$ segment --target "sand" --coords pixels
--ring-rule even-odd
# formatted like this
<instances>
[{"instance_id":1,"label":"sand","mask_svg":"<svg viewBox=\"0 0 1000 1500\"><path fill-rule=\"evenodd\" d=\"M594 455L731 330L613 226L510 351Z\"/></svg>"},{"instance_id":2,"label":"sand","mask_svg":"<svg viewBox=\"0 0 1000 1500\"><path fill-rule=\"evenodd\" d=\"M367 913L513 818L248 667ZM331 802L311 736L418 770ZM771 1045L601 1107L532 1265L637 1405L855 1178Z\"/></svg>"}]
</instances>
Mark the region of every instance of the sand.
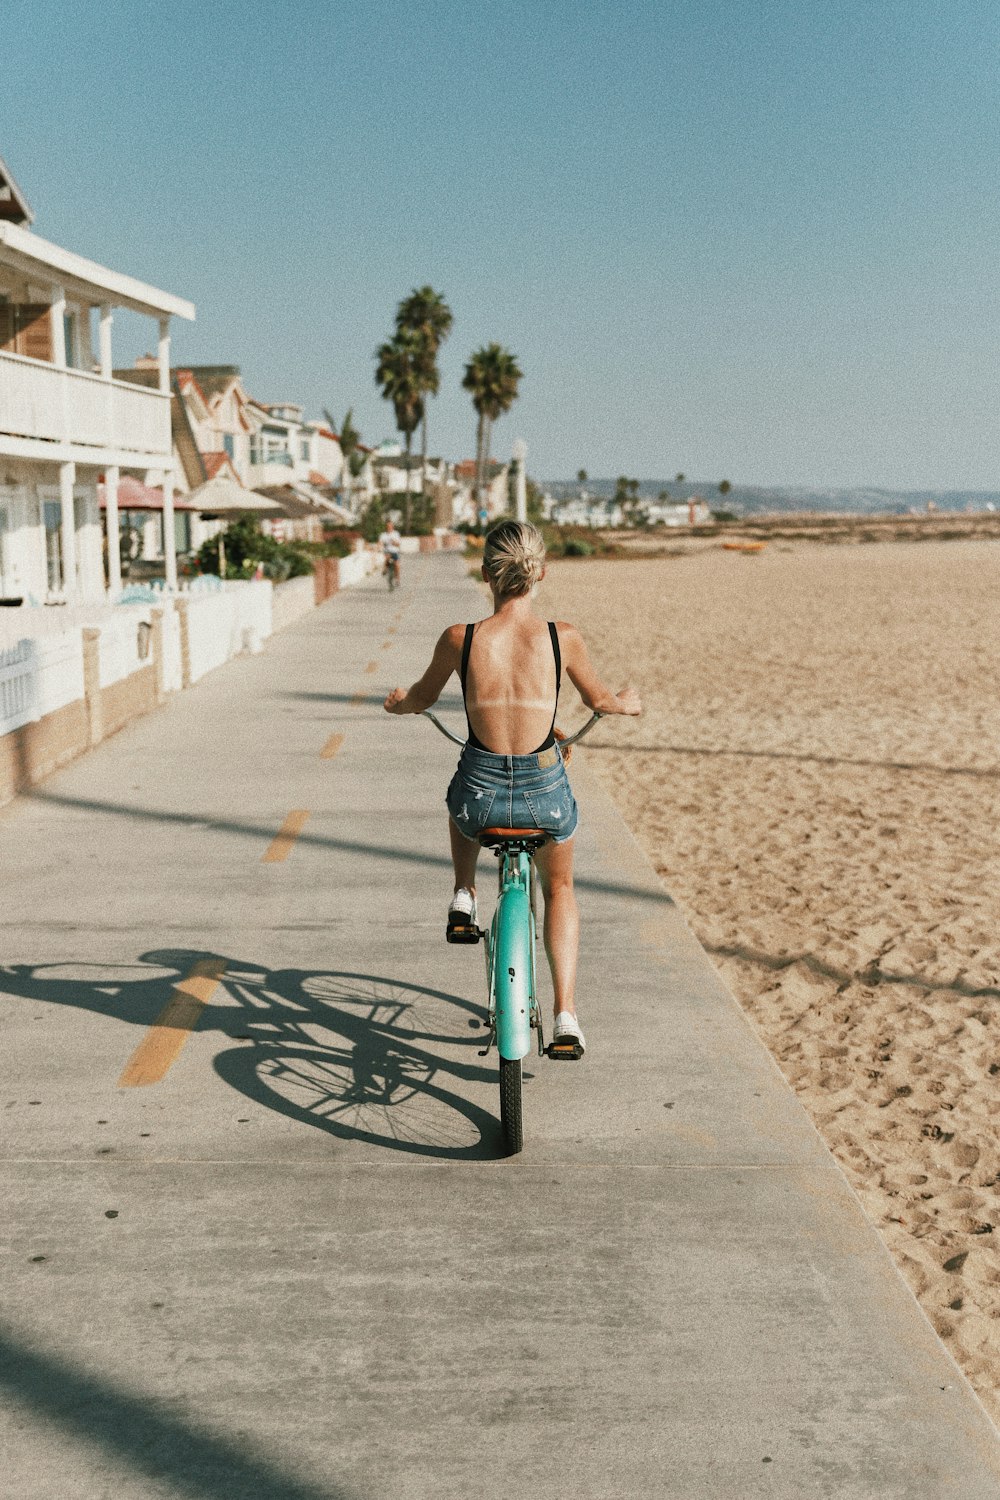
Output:
<instances>
[{"instance_id":1,"label":"sand","mask_svg":"<svg viewBox=\"0 0 1000 1500\"><path fill-rule=\"evenodd\" d=\"M646 699L645 717L602 724L579 752L599 774L839 1161L928 1315L995 1419L1000 1412L1000 782L1000 543L987 540L838 546L777 542L755 557L712 548L665 560L553 563L538 602L545 613L579 623L610 686L634 681ZM560 720L575 727L583 712L564 711Z\"/></svg>"}]
</instances>

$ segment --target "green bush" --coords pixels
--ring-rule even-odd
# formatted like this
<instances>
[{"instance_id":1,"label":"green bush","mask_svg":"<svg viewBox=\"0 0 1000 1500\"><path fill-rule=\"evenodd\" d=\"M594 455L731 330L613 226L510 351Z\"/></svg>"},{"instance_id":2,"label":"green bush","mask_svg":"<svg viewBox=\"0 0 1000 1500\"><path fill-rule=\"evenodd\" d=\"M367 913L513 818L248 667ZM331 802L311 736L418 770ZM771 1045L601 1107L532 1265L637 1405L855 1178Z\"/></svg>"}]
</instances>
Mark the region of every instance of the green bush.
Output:
<instances>
[{"instance_id":1,"label":"green bush","mask_svg":"<svg viewBox=\"0 0 1000 1500\"><path fill-rule=\"evenodd\" d=\"M291 577L303 576L312 572L312 562L304 547L291 543L281 543L262 532L259 520L251 514L243 514L229 522L222 535L226 577L230 579L246 579L254 576L260 566L264 576L277 583ZM220 557L220 537L216 536L205 542L196 555L198 569L204 573L218 573Z\"/></svg>"}]
</instances>

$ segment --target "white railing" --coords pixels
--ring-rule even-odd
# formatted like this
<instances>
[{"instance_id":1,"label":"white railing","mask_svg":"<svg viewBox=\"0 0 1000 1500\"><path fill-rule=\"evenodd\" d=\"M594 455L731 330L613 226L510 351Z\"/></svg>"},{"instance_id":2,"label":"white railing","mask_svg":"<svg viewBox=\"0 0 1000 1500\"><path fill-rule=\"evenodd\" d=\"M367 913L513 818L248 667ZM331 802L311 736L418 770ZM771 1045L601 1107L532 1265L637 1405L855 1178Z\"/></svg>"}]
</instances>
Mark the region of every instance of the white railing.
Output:
<instances>
[{"instance_id":1,"label":"white railing","mask_svg":"<svg viewBox=\"0 0 1000 1500\"><path fill-rule=\"evenodd\" d=\"M0 439L4 435L170 458L169 394L119 381L108 381L92 373L52 365L22 356L0 353Z\"/></svg>"},{"instance_id":2,"label":"white railing","mask_svg":"<svg viewBox=\"0 0 1000 1500\"><path fill-rule=\"evenodd\" d=\"M5 734L37 718L37 650L33 641L24 639L8 649L0 650L0 734Z\"/></svg>"}]
</instances>

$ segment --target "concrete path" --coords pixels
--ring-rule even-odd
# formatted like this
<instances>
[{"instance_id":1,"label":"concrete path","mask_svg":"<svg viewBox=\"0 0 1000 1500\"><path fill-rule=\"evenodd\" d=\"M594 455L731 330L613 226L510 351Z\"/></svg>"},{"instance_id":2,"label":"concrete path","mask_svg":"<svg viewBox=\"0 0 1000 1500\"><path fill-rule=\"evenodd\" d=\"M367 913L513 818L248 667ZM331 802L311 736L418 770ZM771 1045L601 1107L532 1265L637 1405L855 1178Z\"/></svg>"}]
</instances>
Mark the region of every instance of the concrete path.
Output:
<instances>
[{"instance_id":1,"label":"concrete path","mask_svg":"<svg viewBox=\"0 0 1000 1500\"><path fill-rule=\"evenodd\" d=\"M482 954L442 942L448 883L443 795L456 755L425 720L388 720L375 704L388 687L418 674L442 625L483 612L458 558L407 559L402 591L353 590L123 733L0 815L3 902L0 988L4 1309L0 1326L0 1493L12 1500L494 1500L618 1500L622 1497L809 1500L993 1500L1000 1495L998 1436L906 1289L841 1175L585 765L573 767L583 818L578 857L585 926L580 1004L591 1052L579 1066L529 1063L524 1155L500 1159L494 1060L482 1061Z\"/></svg>"}]
</instances>

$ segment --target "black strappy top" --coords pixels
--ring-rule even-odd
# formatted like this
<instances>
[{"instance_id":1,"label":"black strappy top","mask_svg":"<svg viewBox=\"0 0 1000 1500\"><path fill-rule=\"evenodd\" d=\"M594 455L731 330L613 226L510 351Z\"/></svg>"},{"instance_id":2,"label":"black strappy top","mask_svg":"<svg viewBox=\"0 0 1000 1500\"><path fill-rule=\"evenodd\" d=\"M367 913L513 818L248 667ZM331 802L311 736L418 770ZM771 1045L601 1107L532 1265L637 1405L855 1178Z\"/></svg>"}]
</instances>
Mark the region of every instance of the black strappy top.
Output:
<instances>
[{"instance_id":1,"label":"black strappy top","mask_svg":"<svg viewBox=\"0 0 1000 1500\"><path fill-rule=\"evenodd\" d=\"M550 748L555 744L555 723L561 680L561 655L557 630L555 622L549 621L548 628L554 656L556 677L556 700L553 711L552 723L548 734L543 743L530 753L537 754ZM460 670L460 677L464 701L466 697L466 682L469 659L475 627L475 623L469 623L466 627ZM478 739L471 727L466 706L468 733L468 744L474 748L495 754Z\"/></svg>"}]
</instances>

